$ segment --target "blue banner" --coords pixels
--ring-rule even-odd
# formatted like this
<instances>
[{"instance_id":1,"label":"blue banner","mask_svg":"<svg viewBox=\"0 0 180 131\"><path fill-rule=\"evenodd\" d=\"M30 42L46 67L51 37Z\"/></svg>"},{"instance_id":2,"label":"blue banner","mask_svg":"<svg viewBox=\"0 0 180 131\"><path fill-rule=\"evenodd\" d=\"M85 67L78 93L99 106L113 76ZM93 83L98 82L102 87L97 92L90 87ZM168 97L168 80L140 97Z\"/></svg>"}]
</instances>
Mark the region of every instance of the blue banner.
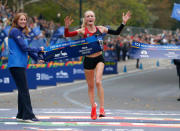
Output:
<instances>
[{"instance_id":1,"label":"blue banner","mask_svg":"<svg viewBox=\"0 0 180 131\"><path fill-rule=\"evenodd\" d=\"M64 34L64 26L60 27L53 33L53 34L50 40L50 45L53 45L57 43L55 42L57 42L59 38L63 38Z\"/></svg>"},{"instance_id":2,"label":"blue banner","mask_svg":"<svg viewBox=\"0 0 180 131\"><path fill-rule=\"evenodd\" d=\"M130 57L135 58L159 58L176 59L180 59L180 46L172 45L173 44L165 45L153 45L136 42L133 42L129 53L130 53Z\"/></svg>"},{"instance_id":3,"label":"blue banner","mask_svg":"<svg viewBox=\"0 0 180 131\"><path fill-rule=\"evenodd\" d=\"M38 68L33 71L35 72L31 74L36 76L35 77L35 78L37 85L42 86L56 86L56 80L55 75L53 69L54 68Z\"/></svg>"},{"instance_id":4,"label":"blue banner","mask_svg":"<svg viewBox=\"0 0 180 131\"><path fill-rule=\"evenodd\" d=\"M1 73L0 78L0 92L12 92L14 88L15 90L16 88L15 84L12 78L8 69L3 69L5 70L0 70L0 75Z\"/></svg>"},{"instance_id":5,"label":"blue banner","mask_svg":"<svg viewBox=\"0 0 180 131\"><path fill-rule=\"evenodd\" d=\"M56 43L58 44L52 45L50 46L45 48L45 52L56 50L67 47L71 46L75 46L83 44L87 44L93 42L97 42L97 38L94 36L90 37L89 37L85 39L74 40L70 41L66 41L61 43Z\"/></svg>"},{"instance_id":6,"label":"blue banner","mask_svg":"<svg viewBox=\"0 0 180 131\"><path fill-rule=\"evenodd\" d=\"M180 4L178 4L174 3L174 5L171 17L179 21L180 21Z\"/></svg>"},{"instance_id":7,"label":"blue banner","mask_svg":"<svg viewBox=\"0 0 180 131\"><path fill-rule=\"evenodd\" d=\"M82 39L71 41L65 42L50 46L46 48L43 56L45 61L52 61L61 59L65 59L75 57L89 55L95 53L99 51L102 51L102 46L101 42L102 37L99 37L94 36L90 37L87 37L89 38Z\"/></svg>"},{"instance_id":8,"label":"blue banner","mask_svg":"<svg viewBox=\"0 0 180 131\"><path fill-rule=\"evenodd\" d=\"M73 65L73 77L76 81L77 80L85 79L84 69L83 64L75 64L77 65Z\"/></svg>"},{"instance_id":9,"label":"blue banner","mask_svg":"<svg viewBox=\"0 0 180 131\"><path fill-rule=\"evenodd\" d=\"M17 89L17 88L13 79L9 71L9 69L2 69L4 70L0 70L0 75L1 73L0 78L0 92L12 92L12 91ZM37 87L36 83L35 70L37 69L29 69L27 70L27 74L28 88L31 89L36 89L36 85Z\"/></svg>"},{"instance_id":10,"label":"blue banner","mask_svg":"<svg viewBox=\"0 0 180 131\"><path fill-rule=\"evenodd\" d=\"M118 73L117 68L117 61L115 60L107 60L109 61L105 61L105 65L103 74L117 74Z\"/></svg>"}]
</instances>

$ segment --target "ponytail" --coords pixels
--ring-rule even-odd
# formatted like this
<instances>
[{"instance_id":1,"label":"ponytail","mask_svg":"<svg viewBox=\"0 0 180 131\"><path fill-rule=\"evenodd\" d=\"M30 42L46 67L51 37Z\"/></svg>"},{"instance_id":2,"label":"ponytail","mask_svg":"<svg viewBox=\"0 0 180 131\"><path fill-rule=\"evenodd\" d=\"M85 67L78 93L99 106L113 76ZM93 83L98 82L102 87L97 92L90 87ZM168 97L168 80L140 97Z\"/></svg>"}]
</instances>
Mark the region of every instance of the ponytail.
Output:
<instances>
[{"instance_id":1,"label":"ponytail","mask_svg":"<svg viewBox=\"0 0 180 131\"><path fill-rule=\"evenodd\" d=\"M83 17L82 22L81 28L85 28L86 24L84 19Z\"/></svg>"}]
</instances>

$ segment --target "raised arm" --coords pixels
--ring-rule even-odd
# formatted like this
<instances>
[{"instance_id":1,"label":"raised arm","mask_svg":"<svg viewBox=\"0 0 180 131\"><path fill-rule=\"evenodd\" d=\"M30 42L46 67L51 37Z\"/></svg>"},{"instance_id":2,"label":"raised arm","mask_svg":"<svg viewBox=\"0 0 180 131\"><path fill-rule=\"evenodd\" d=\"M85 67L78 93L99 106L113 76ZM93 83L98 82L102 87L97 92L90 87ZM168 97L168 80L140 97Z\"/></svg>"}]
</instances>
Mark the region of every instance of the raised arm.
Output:
<instances>
[{"instance_id":1,"label":"raised arm","mask_svg":"<svg viewBox=\"0 0 180 131\"><path fill-rule=\"evenodd\" d=\"M127 22L131 17L131 13L132 12L128 11L125 16L124 11L122 17L123 20L123 24L126 24Z\"/></svg>"},{"instance_id":2,"label":"raised arm","mask_svg":"<svg viewBox=\"0 0 180 131\"><path fill-rule=\"evenodd\" d=\"M66 38L67 37L72 37L78 35L78 30L70 32L69 31L69 27L72 23L74 21L71 17L67 16L64 20L65 24L65 34L64 32Z\"/></svg>"},{"instance_id":3,"label":"raised arm","mask_svg":"<svg viewBox=\"0 0 180 131\"><path fill-rule=\"evenodd\" d=\"M106 33L114 35L119 35L122 30L127 22L131 17L131 13L129 10L125 15L123 11L122 17L123 21L119 27L115 30L109 29L105 27L102 29L104 34L105 33Z\"/></svg>"}]
</instances>

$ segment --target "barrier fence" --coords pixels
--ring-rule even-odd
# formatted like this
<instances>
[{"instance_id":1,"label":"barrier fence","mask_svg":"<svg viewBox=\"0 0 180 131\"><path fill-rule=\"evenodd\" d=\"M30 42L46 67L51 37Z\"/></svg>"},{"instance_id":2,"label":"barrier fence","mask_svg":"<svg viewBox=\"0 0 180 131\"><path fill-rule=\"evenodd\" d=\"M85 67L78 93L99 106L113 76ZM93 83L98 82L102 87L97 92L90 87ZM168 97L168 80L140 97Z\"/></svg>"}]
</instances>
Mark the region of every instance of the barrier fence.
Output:
<instances>
[{"instance_id":1,"label":"barrier fence","mask_svg":"<svg viewBox=\"0 0 180 131\"><path fill-rule=\"evenodd\" d=\"M65 83L72 82L76 80L81 80L85 79L84 70L82 62L82 60L78 60L80 61L75 61L55 62L50 62L46 64L28 64L27 69L27 73L28 85L29 89L35 89L39 86L56 86L57 83ZM11 92L16 89L16 86L13 80L7 67L7 65L2 65L0 68L0 92ZM116 74L118 73L117 68L117 60L113 58L115 58L115 57L111 51L107 51L106 53L105 51L105 63L104 74Z\"/></svg>"}]
</instances>

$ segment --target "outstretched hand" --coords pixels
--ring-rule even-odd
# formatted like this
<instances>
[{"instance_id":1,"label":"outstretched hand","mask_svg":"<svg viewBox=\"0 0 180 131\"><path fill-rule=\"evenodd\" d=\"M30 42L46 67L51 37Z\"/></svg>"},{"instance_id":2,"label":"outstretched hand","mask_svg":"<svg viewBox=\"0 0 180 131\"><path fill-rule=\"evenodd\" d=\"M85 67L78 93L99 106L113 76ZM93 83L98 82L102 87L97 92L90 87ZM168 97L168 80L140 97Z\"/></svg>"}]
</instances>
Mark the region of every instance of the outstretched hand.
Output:
<instances>
[{"instance_id":1,"label":"outstretched hand","mask_svg":"<svg viewBox=\"0 0 180 131\"><path fill-rule=\"evenodd\" d=\"M64 20L65 24L65 28L68 28L72 23L74 20L70 17L72 16L66 16L66 18Z\"/></svg>"},{"instance_id":2,"label":"outstretched hand","mask_svg":"<svg viewBox=\"0 0 180 131\"><path fill-rule=\"evenodd\" d=\"M38 60L38 63L41 64L45 63L45 61L43 60Z\"/></svg>"},{"instance_id":3,"label":"outstretched hand","mask_svg":"<svg viewBox=\"0 0 180 131\"><path fill-rule=\"evenodd\" d=\"M44 47L42 46L40 47L41 51L44 51Z\"/></svg>"},{"instance_id":4,"label":"outstretched hand","mask_svg":"<svg viewBox=\"0 0 180 131\"><path fill-rule=\"evenodd\" d=\"M122 16L123 22L125 25L127 22L131 17L131 12L129 11L125 14L124 15L124 11Z\"/></svg>"}]
</instances>

